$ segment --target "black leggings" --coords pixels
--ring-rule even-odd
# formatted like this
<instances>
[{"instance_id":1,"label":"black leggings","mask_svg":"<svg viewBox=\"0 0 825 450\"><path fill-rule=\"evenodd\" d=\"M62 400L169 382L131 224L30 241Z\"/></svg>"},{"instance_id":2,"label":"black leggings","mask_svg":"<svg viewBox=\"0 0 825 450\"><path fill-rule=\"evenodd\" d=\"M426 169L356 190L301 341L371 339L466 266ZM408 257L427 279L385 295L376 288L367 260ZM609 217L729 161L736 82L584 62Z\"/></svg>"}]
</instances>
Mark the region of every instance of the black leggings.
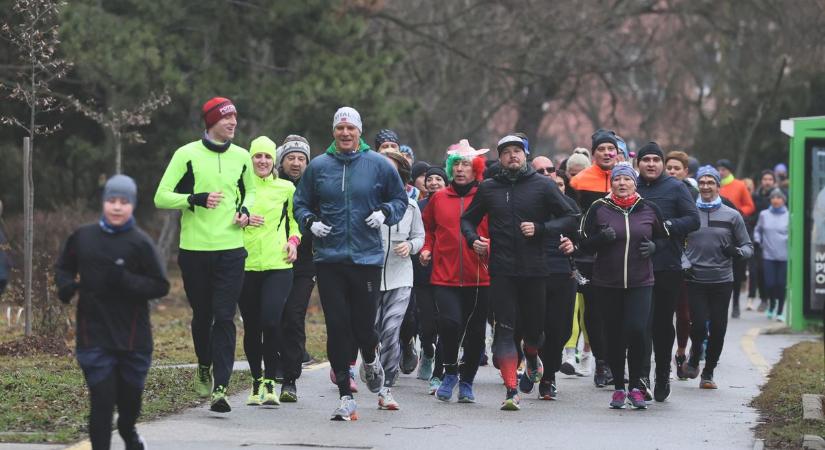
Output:
<instances>
[{"instance_id":1,"label":"black leggings","mask_svg":"<svg viewBox=\"0 0 825 450\"><path fill-rule=\"evenodd\" d=\"M573 314L574 310L577 284L570 274L552 274L547 278L546 297L546 309L544 325L545 343L540 353L545 366L543 379L547 381L555 380L555 374L561 366L562 351L572 332Z\"/></svg>"},{"instance_id":2,"label":"black leggings","mask_svg":"<svg viewBox=\"0 0 825 450\"><path fill-rule=\"evenodd\" d=\"M651 353L655 349L656 375L662 377L667 377L670 372L670 363L676 332L674 325L675 307L680 296L683 284L683 276L681 271L656 271L652 297L651 312L647 329L649 334L645 341L645 357L643 367L643 376L649 376L651 367L650 361Z\"/></svg>"},{"instance_id":3,"label":"black leggings","mask_svg":"<svg viewBox=\"0 0 825 450\"><path fill-rule=\"evenodd\" d=\"M292 285L292 268L283 270L249 271L245 273L244 283L239 303L244 331L243 345L253 379L261 379L261 365L262 359L264 364L264 378L275 380L278 360L278 352L283 337L282 320L285 304Z\"/></svg>"},{"instance_id":4,"label":"black leggings","mask_svg":"<svg viewBox=\"0 0 825 450\"><path fill-rule=\"evenodd\" d=\"M302 366L306 342L305 321L308 306L312 291L315 285L315 277L311 274L293 274L292 288L287 298L282 320L282 329L283 333L280 350L280 362L283 369L285 382L293 382L301 376Z\"/></svg>"},{"instance_id":5,"label":"black leggings","mask_svg":"<svg viewBox=\"0 0 825 450\"><path fill-rule=\"evenodd\" d=\"M194 348L199 364L203 366L213 366L214 386L228 386L234 363L236 340L236 330L234 319L244 279L244 266L247 253L243 247L238 249L219 251L198 251L180 250L178 259L185 291L193 313L191 325Z\"/></svg>"},{"instance_id":6,"label":"black leggings","mask_svg":"<svg viewBox=\"0 0 825 450\"><path fill-rule=\"evenodd\" d=\"M703 372L712 375L722 351L728 318L728 306L730 302L731 292L736 286L731 282L715 283L703 283L687 282L688 295L691 309L690 315L692 320L691 329L691 343L692 341L690 364L698 368L701 351L701 346L707 336L708 342L705 357L705 366ZM705 325L709 320L709 330Z\"/></svg>"},{"instance_id":7,"label":"black leggings","mask_svg":"<svg viewBox=\"0 0 825 450\"><path fill-rule=\"evenodd\" d=\"M594 291L592 284L579 285L579 292L582 292L585 307L584 310L584 319L587 336L591 347L592 352L596 360L605 361L608 359L607 348L607 344L605 336L605 305L602 304L602 300ZM581 274L587 278L592 280L593 262L577 262L577 266Z\"/></svg>"},{"instance_id":8,"label":"black leggings","mask_svg":"<svg viewBox=\"0 0 825 450\"><path fill-rule=\"evenodd\" d=\"M354 347L360 349L364 362L373 363L378 345L378 337L375 326L377 309L380 295L380 281L381 267L335 263L316 263L319 294L324 312L327 331L327 353L332 369L335 374L340 396L351 395L349 373Z\"/></svg>"},{"instance_id":9,"label":"black leggings","mask_svg":"<svg viewBox=\"0 0 825 450\"><path fill-rule=\"evenodd\" d=\"M414 290L411 290L411 293L399 333L399 341L401 348L402 355L405 353L406 345L418 335L418 328L417 309L416 305L417 301Z\"/></svg>"},{"instance_id":10,"label":"black leggings","mask_svg":"<svg viewBox=\"0 0 825 450\"><path fill-rule=\"evenodd\" d=\"M413 290L415 298L415 305L417 309L419 329L419 337L423 355L429 358L434 358L435 345L437 334L437 312L433 292L434 286L427 284L425 285L415 286Z\"/></svg>"},{"instance_id":11,"label":"black leggings","mask_svg":"<svg viewBox=\"0 0 825 450\"><path fill-rule=\"evenodd\" d=\"M488 287L459 287L433 286L434 295L438 312L438 326L443 353L443 360L444 370L447 375L460 375L460 380L472 383L479 367L481 353L484 347L487 311L488 307ZM459 369L458 353L463 345L464 355Z\"/></svg>"},{"instance_id":12,"label":"black leggings","mask_svg":"<svg viewBox=\"0 0 825 450\"><path fill-rule=\"evenodd\" d=\"M651 308L652 286L630 288L626 289L601 287L594 286L594 294L600 298L605 308L606 317L610 318L606 323L606 336L608 344L608 361L614 380L614 387L618 390L624 390L625 363L626 359L629 370L629 388L639 388L643 367L643 362L645 355L645 342L648 337L647 328Z\"/></svg>"},{"instance_id":13,"label":"black leggings","mask_svg":"<svg viewBox=\"0 0 825 450\"><path fill-rule=\"evenodd\" d=\"M110 374L100 382L89 387L90 399L89 434L93 450L109 450L111 442L111 428L114 409L117 405L118 413L117 427L120 435L126 443L137 439L135 425L141 410L143 388L130 385L120 376L118 370L112 370Z\"/></svg>"},{"instance_id":14,"label":"black leggings","mask_svg":"<svg viewBox=\"0 0 825 450\"><path fill-rule=\"evenodd\" d=\"M489 290L495 322L495 335L493 347L494 357L501 371L505 386L509 389L516 389L516 372L519 362L515 334L516 326L518 326L519 334L523 337L526 356L531 357L537 356L539 350L544 343L545 293L546 277L526 277L492 276Z\"/></svg>"}]
</instances>

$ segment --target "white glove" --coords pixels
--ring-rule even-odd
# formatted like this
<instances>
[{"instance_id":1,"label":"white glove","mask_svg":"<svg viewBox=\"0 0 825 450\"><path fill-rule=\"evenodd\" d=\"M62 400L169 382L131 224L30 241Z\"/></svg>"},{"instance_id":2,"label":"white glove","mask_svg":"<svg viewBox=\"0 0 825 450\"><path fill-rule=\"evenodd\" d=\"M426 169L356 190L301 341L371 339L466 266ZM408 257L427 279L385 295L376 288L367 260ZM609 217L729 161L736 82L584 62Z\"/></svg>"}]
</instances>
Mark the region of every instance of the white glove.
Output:
<instances>
[{"instance_id":1,"label":"white glove","mask_svg":"<svg viewBox=\"0 0 825 450\"><path fill-rule=\"evenodd\" d=\"M383 212L379 209L370 214L365 221L368 226L375 229L381 228L379 227L384 224L386 218Z\"/></svg>"},{"instance_id":2,"label":"white glove","mask_svg":"<svg viewBox=\"0 0 825 450\"><path fill-rule=\"evenodd\" d=\"M314 236L321 238L326 237L331 231L332 227L325 224L319 220L312 223L310 229Z\"/></svg>"}]
</instances>

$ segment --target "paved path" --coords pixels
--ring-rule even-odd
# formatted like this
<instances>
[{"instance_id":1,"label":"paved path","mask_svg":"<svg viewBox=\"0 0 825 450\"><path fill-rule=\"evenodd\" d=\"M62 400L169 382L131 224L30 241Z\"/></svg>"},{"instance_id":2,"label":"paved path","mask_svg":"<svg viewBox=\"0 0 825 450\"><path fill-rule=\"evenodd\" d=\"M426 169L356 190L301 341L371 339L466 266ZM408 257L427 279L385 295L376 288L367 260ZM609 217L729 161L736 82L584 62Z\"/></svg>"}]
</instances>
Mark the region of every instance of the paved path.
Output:
<instances>
[{"instance_id":1,"label":"paved path","mask_svg":"<svg viewBox=\"0 0 825 450\"><path fill-rule=\"evenodd\" d=\"M730 321L725 346L715 378L720 387L718 391L698 390L698 380L672 381L673 393L666 403L651 403L647 411L608 409L611 390L594 388L591 379L559 376L559 401L538 401L534 395L524 395L520 412L504 412L497 410L504 393L497 372L491 367L481 368L476 383L477 404L442 403L427 395L424 382L403 375L393 393L402 405L402 411L393 412L376 410L376 396L363 389L358 395L360 421L348 423L328 421L329 415L337 404L337 390L328 380L328 366L324 364L307 372L299 382L300 402L274 408L244 406L245 393L231 397L233 412L225 415L214 414L204 407L138 426L153 450L264 448L391 448L395 449L476 448L582 448L688 449L699 448L751 449L754 443L752 429L759 417L748 404L764 381L764 370L779 359L782 348L809 337L798 335L755 335L753 329L774 325L755 312L743 312L742 319ZM122 444L115 433L112 448L121 450ZM89 448L82 443L73 448Z\"/></svg>"}]
</instances>

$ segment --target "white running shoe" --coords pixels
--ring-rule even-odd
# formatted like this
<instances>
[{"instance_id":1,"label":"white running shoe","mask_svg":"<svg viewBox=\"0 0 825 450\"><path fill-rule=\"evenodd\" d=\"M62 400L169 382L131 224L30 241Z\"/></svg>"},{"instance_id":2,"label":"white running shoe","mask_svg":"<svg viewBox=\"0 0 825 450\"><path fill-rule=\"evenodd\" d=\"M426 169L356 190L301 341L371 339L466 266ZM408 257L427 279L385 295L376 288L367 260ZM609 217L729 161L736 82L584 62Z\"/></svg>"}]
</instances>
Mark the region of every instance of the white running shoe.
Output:
<instances>
[{"instance_id":1,"label":"white running shoe","mask_svg":"<svg viewBox=\"0 0 825 450\"><path fill-rule=\"evenodd\" d=\"M583 377L588 377L593 374L593 370L594 360L592 352L582 352L580 361L577 368L576 375Z\"/></svg>"}]
</instances>

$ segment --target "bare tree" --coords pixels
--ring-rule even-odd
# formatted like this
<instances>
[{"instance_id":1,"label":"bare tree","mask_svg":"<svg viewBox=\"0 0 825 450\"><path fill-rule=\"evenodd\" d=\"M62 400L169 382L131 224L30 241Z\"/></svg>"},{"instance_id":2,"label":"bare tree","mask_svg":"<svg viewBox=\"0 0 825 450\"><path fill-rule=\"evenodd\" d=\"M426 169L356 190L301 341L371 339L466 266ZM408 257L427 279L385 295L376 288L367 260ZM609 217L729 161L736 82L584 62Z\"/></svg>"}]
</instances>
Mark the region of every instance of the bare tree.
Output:
<instances>
[{"instance_id":1,"label":"bare tree","mask_svg":"<svg viewBox=\"0 0 825 450\"><path fill-rule=\"evenodd\" d=\"M116 110L112 106L105 109L99 107L95 102L91 101L85 103L75 98L71 98L71 105L77 110L103 127L112 137L114 143L115 161L115 173L120 174L122 170L122 157L124 140L132 144L146 143L141 134L135 128L151 124L151 115L160 108L170 103L171 99L166 91L160 94L152 93L136 107L129 109Z\"/></svg>"},{"instance_id":2,"label":"bare tree","mask_svg":"<svg viewBox=\"0 0 825 450\"><path fill-rule=\"evenodd\" d=\"M17 52L17 63L12 79L0 81L0 86L10 98L23 104L29 114L23 119L11 116L0 118L3 124L16 126L25 132L23 165L24 209L24 275L25 332L28 337L32 332L32 282L34 189L32 175L32 159L35 137L50 134L60 129L60 122L52 122L50 126L41 122L42 117L47 113L63 111L63 107L51 89L52 82L64 78L71 64L57 55L59 44L59 12L66 2L51 0L17 0L13 7L13 17L18 20L13 23L4 23L0 29L3 36Z\"/></svg>"}]
</instances>

